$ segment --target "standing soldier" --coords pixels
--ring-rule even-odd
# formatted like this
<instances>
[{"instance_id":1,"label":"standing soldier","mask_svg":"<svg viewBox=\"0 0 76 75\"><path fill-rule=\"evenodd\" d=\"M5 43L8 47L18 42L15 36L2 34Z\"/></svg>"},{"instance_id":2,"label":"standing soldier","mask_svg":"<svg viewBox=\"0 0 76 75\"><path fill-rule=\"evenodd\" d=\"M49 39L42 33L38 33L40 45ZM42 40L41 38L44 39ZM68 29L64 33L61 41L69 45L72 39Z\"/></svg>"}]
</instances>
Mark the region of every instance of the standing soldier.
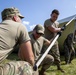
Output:
<instances>
[{"instance_id":1,"label":"standing soldier","mask_svg":"<svg viewBox=\"0 0 76 75\"><path fill-rule=\"evenodd\" d=\"M46 20L44 23L45 30L44 35L46 39L50 40L54 39L54 38L57 34L60 30L61 32L61 28L58 28L59 24L57 21L56 21L59 15L59 11L56 9L54 9L51 14L51 16L50 14L51 18ZM61 72L65 72L61 69L60 64L60 55L58 46L58 42L56 41L54 45L50 51L49 54L51 54L54 58L56 66L57 64L57 69L61 71ZM46 48L47 50L47 47Z\"/></svg>"},{"instance_id":2,"label":"standing soldier","mask_svg":"<svg viewBox=\"0 0 76 75\"><path fill-rule=\"evenodd\" d=\"M64 46L63 44L64 48L65 54L65 63L67 64L72 63L70 62L74 59L75 53L74 46L73 46L76 42L76 29L73 35L73 33L70 33L67 37L64 42Z\"/></svg>"}]
</instances>

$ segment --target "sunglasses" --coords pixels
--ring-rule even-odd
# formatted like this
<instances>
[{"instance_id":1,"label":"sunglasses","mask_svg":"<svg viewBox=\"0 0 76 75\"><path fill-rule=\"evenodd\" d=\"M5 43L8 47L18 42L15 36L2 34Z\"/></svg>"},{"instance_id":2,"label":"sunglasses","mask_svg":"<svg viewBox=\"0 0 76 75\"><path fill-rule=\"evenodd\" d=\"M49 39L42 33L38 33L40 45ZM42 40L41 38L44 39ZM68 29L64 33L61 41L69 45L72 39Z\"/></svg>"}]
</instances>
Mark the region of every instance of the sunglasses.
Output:
<instances>
[{"instance_id":1,"label":"sunglasses","mask_svg":"<svg viewBox=\"0 0 76 75\"><path fill-rule=\"evenodd\" d=\"M44 34L36 32L36 34L41 36L42 35Z\"/></svg>"}]
</instances>

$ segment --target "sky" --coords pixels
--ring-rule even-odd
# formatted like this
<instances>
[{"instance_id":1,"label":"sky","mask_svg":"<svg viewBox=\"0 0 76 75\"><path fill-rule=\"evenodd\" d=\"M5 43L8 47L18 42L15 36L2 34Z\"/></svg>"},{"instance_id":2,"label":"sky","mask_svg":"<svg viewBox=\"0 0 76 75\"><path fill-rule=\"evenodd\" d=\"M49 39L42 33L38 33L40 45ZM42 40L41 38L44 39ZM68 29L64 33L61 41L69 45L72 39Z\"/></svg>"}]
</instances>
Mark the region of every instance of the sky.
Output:
<instances>
[{"instance_id":1,"label":"sky","mask_svg":"<svg viewBox=\"0 0 76 75\"><path fill-rule=\"evenodd\" d=\"M18 8L20 12L20 13L26 18L22 19L22 23L26 26L27 30L29 31L33 30L34 26L38 24L39 24L43 25L45 20L51 17L50 16L50 15L53 9L58 9L60 13L60 14L57 20L60 20L65 18L76 14L76 0L0 0L0 14L2 11L4 9L10 7L14 7ZM0 15L0 23L2 21L1 18L1 14Z\"/></svg>"}]
</instances>

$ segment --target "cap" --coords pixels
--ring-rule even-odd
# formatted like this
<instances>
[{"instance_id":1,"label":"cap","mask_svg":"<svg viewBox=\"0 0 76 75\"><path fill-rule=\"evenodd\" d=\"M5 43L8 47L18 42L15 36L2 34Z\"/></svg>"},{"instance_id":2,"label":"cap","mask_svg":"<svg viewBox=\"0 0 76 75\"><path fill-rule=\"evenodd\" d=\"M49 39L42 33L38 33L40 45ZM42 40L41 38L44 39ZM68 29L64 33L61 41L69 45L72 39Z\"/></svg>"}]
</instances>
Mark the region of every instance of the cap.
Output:
<instances>
[{"instance_id":1,"label":"cap","mask_svg":"<svg viewBox=\"0 0 76 75\"><path fill-rule=\"evenodd\" d=\"M37 33L39 33L44 34L44 30L45 30L43 26L39 24L37 25L36 25L34 29L35 29Z\"/></svg>"},{"instance_id":2,"label":"cap","mask_svg":"<svg viewBox=\"0 0 76 75\"><path fill-rule=\"evenodd\" d=\"M17 8L13 7L9 8L5 8L2 12L1 14L2 16L3 17L12 15L16 15L15 14L22 18L24 18L24 16L22 16Z\"/></svg>"}]
</instances>

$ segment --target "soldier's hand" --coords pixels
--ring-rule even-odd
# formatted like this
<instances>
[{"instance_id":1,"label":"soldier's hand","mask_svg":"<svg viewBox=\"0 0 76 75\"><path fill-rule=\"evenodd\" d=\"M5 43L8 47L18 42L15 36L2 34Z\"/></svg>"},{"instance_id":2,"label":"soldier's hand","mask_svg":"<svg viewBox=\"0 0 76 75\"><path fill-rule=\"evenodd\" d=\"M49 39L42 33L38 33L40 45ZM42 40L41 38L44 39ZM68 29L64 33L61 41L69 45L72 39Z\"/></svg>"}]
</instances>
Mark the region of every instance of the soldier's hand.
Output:
<instances>
[{"instance_id":1,"label":"soldier's hand","mask_svg":"<svg viewBox=\"0 0 76 75\"><path fill-rule=\"evenodd\" d=\"M60 37L62 33L62 31L60 31L56 33L59 34Z\"/></svg>"},{"instance_id":2,"label":"soldier's hand","mask_svg":"<svg viewBox=\"0 0 76 75\"><path fill-rule=\"evenodd\" d=\"M66 28L65 24L62 28L61 26L61 31L64 31L65 27Z\"/></svg>"}]
</instances>

